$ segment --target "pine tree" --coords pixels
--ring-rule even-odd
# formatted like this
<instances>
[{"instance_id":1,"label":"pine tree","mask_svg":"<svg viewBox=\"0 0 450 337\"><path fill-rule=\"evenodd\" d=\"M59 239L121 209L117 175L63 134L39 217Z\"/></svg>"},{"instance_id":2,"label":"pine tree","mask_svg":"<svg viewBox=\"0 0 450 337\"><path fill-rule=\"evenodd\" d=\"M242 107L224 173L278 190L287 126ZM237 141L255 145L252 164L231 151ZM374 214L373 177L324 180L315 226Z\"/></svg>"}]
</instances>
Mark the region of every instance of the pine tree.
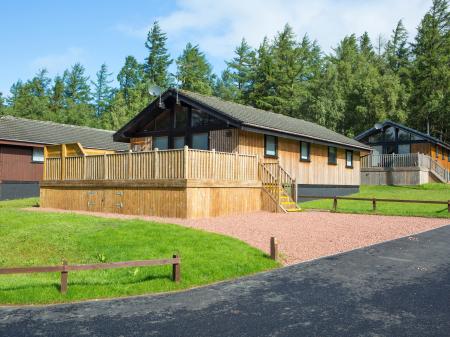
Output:
<instances>
[{"instance_id":1,"label":"pine tree","mask_svg":"<svg viewBox=\"0 0 450 337\"><path fill-rule=\"evenodd\" d=\"M3 94L4 93L0 92L0 116L2 116L6 114L6 111L5 100L3 96Z\"/></svg>"},{"instance_id":2,"label":"pine tree","mask_svg":"<svg viewBox=\"0 0 450 337\"><path fill-rule=\"evenodd\" d=\"M109 78L113 73L108 73L108 69L106 64L102 64L100 70L96 74L96 81L91 83L95 89L93 94L97 118L103 114L110 103L113 93L113 88L109 85L113 82Z\"/></svg>"},{"instance_id":3,"label":"pine tree","mask_svg":"<svg viewBox=\"0 0 450 337\"><path fill-rule=\"evenodd\" d=\"M168 68L173 61L168 53L166 46L167 37L165 33L163 33L157 21L155 21L148 34L145 45L149 52L149 54L145 61L144 68L145 80L150 84L155 84L162 88L167 88L170 84L170 80Z\"/></svg>"},{"instance_id":4,"label":"pine tree","mask_svg":"<svg viewBox=\"0 0 450 337\"><path fill-rule=\"evenodd\" d=\"M90 103L91 97L89 82L89 77L85 75L85 69L81 64L77 63L69 70L66 70L63 75L64 89L64 93L66 104L65 114L63 118L63 122L70 124L81 125L96 126L95 111L93 107Z\"/></svg>"},{"instance_id":5,"label":"pine tree","mask_svg":"<svg viewBox=\"0 0 450 337\"><path fill-rule=\"evenodd\" d=\"M194 46L189 42L182 53L176 61L177 67L177 79L181 87L179 88L208 95L212 93L213 89L214 78L211 66L206 59L204 53L200 51L198 45Z\"/></svg>"},{"instance_id":6,"label":"pine tree","mask_svg":"<svg viewBox=\"0 0 450 337\"><path fill-rule=\"evenodd\" d=\"M410 105L411 111L409 123L413 126L420 130L428 132L446 139L450 139L450 113L448 108L450 91L449 87L450 79L450 16L448 8L447 0L434 0L431 9L426 13L419 26L417 35L412 46L412 51L414 58L411 70L411 78L413 85Z\"/></svg>"},{"instance_id":7,"label":"pine tree","mask_svg":"<svg viewBox=\"0 0 450 337\"><path fill-rule=\"evenodd\" d=\"M391 39L387 42L385 50L385 56L390 69L397 74L402 68L404 69L408 67L409 61L409 55L410 53L408 45L408 34L403 24L402 20L399 20L395 29L394 29L392 33Z\"/></svg>"},{"instance_id":8,"label":"pine tree","mask_svg":"<svg viewBox=\"0 0 450 337\"><path fill-rule=\"evenodd\" d=\"M234 52L236 56L230 61L226 62L227 68L222 75L222 83L228 83L227 90L229 98L237 102L246 103L249 93L252 89L252 85L253 71L255 66L256 58L255 60L256 55L254 50L249 46L245 39L242 39L240 45L236 48Z\"/></svg>"},{"instance_id":9,"label":"pine tree","mask_svg":"<svg viewBox=\"0 0 450 337\"><path fill-rule=\"evenodd\" d=\"M143 76L142 67L133 56L127 56L125 60L125 64L121 69L117 77L119 83L120 89L123 93L123 97L127 105L131 105L130 99L132 95L131 95L130 91L135 90L143 81Z\"/></svg>"},{"instance_id":10,"label":"pine tree","mask_svg":"<svg viewBox=\"0 0 450 337\"><path fill-rule=\"evenodd\" d=\"M50 103L50 109L56 114L54 115L59 115L58 120L61 120L62 116L61 118L62 111L65 107L64 86L64 81L59 75L54 78L54 82L53 86L51 90Z\"/></svg>"},{"instance_id":11,"label":"pine tree","mask_svg":"<svg viewBox=\"0 0 450 337\"><path fill-rule=\"evenodd\" d=\"M79 63L77 63L71 67L70 71L66 70L63 75L63 78L65 90L65 94L66 98L72 101L76 104L82 103L86 104L91 101L91 96L89 84L89 77L85 75L85 68Z\"/></svg>"}]
</instances>

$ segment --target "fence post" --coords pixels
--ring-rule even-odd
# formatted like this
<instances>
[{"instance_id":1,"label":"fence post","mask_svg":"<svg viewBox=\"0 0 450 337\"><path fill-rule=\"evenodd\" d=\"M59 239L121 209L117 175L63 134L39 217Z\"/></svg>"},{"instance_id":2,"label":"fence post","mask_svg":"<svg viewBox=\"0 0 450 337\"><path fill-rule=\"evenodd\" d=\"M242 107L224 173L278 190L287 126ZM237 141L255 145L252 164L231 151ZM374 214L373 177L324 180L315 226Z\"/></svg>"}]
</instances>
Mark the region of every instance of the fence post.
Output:
<instances>
[{"instance_id":1,"label":"fence post","mask_svg":"<svg viewBox=\"0 0 450 337\"><path fill-rule=\"evenodd\" d=\"M65 180L66 176L66 157L67 153L66 150L66 146L65 144L61 144L61 180Z\"/></svg>"},{"instance_id":2,"label":"fence post","mask_svg":"<svg viewBox=\"0 0 450 337\"><path fill-rule=\"evenodd\" d=\"M212 166L211 179L217 179L216 174L217 169L216 158L216 153L215 149L212 149Z\"/></svg>"},{"instance_id":3,"label":"fence post","mask_svg":"<svg viewBox=\"0 0 450 337\"><path fill-rule=\"evenodd\" d=\"M104 168L103 173L103 178L105 181L108 177L107 162L107 157L106 152L103 156L103 164Z\"/></svg>"},{"instance_id":4,"label":"fence post","mask_svg":"<svg viewBox=\"0 0 450 337\"><path fill-rule=\"evenodd\" d=\"M376 198L373 198L372 202L373 210L374 212L376 209Z\"/></svg>"},{"instance_id":5,"label":"fence post","mask_svg":"<svg viewBox=\"0 0 450 337\"><path fill-rule=\"evenodd\" d=\"M271 237L270 242L270 256L272 260L278 261L279 256L278 251L278 243L275 237Z\"/></svg>"},{"instance_id":6,"label":"fence post","mask_svg":"<svg viewBox=\"0 0 450 337\"><path fill-rule=\"evenodd\" d=\"M130 150L128 153L128 179L132 179L133 172L132 167L132 154Z\"/></svg>"},{"instance_id":7,"label":"fence post","mask_svg":"<svg viewBox=\"0 0 450 337\"><path fill-rule=\"evenodd\" d=\"M183 152L184 170L184 179L188 179L188 174L189 174L188 170L189 166L189 150L187 145L185 145L184 148Z\"/></svg>"},{"instance_id":8,"label":"fence post","mask_svg":"<svg viewBox=\"0 0 450 337\"><path fill-rule=\"evenodd\" d=\"M333 201L333 208L335 212L337 209L337 198L338 197L334 196Z\"/></svg>"},{"instance_id":9,"label":"fence post","mask_svg":"<svg viewBox=\"0 0 450 337\"><path fill-rule=\"evenodd\" d=\"M177 283L180 282L181 277L180 272L181 272L180 267L180 263L173 263L172 268L172 280ZM174 253L173 258L179 258L179 255L175 254Z\"/></svg>"},{"instance_id":10,"label":"fence post","mask_svg":"<svg viewBox=\"0 0 450 337\"><path fill-rule=\"evenodd\" d=\"M450 200L448 200L448 211L450 214Z\"/></svg>"},{"instance_id":11,"label":"fence post","mask_svg":"<svg viewBox=\"0 0 450 337\"><path fill-rule=\"evenodd\" d=\"M83 180L86 180L87 176L87 164L86 155L84 154L82 158L83 162Z\"/></svg>"},{"instance_id":12,"label":"fence post","mask_svg":"<svg viewBox=\"0 0 450 337\"><path fill-rule=\"evenodd\" d=\"M159 171L159 157L158 148L155 148L154 151L155 158L154 159L154 166L155 164L154 171L155 179L159 179L160 172Z\"/></svg>"},{"instance_id":13,"label":"fence post","mask_svg":"<svg viewBox=\"0 0 450 337\"><path fill-rule=\"evenodd\" d=\"M68 271L66 270L67 262L66 260L63 260L63 271L61 271L61 279L60 290L61 294L65 294L67 293L68 285Z\"/></svg>"},{"instance_id":14,"label":"fence post","mask_svg":"<svg viewBox=\"0 0 450 337\"><path fill-rule=\"evenodd\" d=\"M238 152L235 152L235 179L238 180L239 180L239 156Z\"/></svg>"}]
</instances>

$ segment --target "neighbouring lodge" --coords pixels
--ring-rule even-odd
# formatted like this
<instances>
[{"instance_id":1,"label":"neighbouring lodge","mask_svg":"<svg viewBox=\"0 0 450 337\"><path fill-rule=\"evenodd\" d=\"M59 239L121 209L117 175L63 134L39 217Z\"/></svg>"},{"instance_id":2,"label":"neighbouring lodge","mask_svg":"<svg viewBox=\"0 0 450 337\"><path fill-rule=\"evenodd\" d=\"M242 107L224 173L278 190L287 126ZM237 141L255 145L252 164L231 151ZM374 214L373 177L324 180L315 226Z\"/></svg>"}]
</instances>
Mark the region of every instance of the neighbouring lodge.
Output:
<instances>
[{"instance_id":1,"label":"neighbouring lodge","mask_svg":"<svg viewBox=\"0 0 450 337\"><path fill-rule=\"evenodd\" d=\"M310 122L186 91L169 89L114 134L114 141L129 143L130 152L126 153L95 156L55 156L46 158L46 170L41 190L41 205L50 207L189 218L215 216L260 210L277 211L297 211L297 195L341 195L357 192L360 184L360 155L369 153L369 146Z\"/></svg>"},{"instance_id":2,"label":"neighbouring lodge","mask_svg":"<svg viewBox=\"0 0 450 337\"><path fill-rule=\"evenodd\" d=\"M32 120L3 115L0 119L0 200L39 196L39 183L42 179L45 145L51 153L59 153L62 143L70 143L66 147L71 155L113 153L118 150L126 150L127 146L123 144L114 142L112 138L113 132L91 128L60 124L51 122Z\"/></svg>"},{"instance_id":3,"label":"neighbouring lodge","mask_svg":"<svg viewBox=\"0 0 450 337\"><path fill-rule=\"evenodd\" d=\"M400 124L390 121L385 121L382 123L378 123L372 128L355 137L355 139L372 147L372 154L363 158L361 171L363 185L364 184L399 185L413 185L431 182L437 182L448 183L450 180L450 144L444 142L434 137Z\"/></svg>"}]
</instances>

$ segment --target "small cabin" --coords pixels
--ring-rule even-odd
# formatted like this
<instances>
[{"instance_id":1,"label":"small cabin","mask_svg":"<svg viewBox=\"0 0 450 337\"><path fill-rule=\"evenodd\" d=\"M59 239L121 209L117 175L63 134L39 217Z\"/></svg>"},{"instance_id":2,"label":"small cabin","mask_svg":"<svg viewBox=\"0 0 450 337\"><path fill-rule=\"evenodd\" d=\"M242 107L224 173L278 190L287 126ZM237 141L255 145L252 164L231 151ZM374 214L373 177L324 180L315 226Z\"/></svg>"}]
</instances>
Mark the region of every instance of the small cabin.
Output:
<instances>
[{"instance_id":1,"label":"small cabin","mask_svg":"<svg viewBox=\"0 0 450 337\"><path fill-rule=\"evenodd\" d=\"M371 154L362 159L361 178L363 184L378 185L414 185L432 182L448 183L450 179L450 144L432 136L398 123L387 120L360 134L355 139L371 147Z\"/></svg>"},{"instance_id":2,"label":"small cabin","mask_svg":"<svg viewBox=\"0 0 450 337\"><path fill-rule=\"evenodd\" d=\"M58 190L77 188L82 204L67 206L60 200L60 207L76 207L86 209L107 210L129 213L193 218L233 214L261 210L285 212L298 210L297 195L340 195L358 192L360 183L360 157L370 152L369 146L311 122L183 90L169 89L114 134L114 141L130 144L128 154L98 156L94 164L94 156L70 161L79 161L78 166L63 164L67 171L59 173L46 180L46 187L41 189L42 203L49 206L56 207L52 193L56 196ZM62 167L60 162L49 162L57 171ZM103 195L93 201L93 195ZM117 193L111 196L111 188Z\"/></svg>"}]
</instances>

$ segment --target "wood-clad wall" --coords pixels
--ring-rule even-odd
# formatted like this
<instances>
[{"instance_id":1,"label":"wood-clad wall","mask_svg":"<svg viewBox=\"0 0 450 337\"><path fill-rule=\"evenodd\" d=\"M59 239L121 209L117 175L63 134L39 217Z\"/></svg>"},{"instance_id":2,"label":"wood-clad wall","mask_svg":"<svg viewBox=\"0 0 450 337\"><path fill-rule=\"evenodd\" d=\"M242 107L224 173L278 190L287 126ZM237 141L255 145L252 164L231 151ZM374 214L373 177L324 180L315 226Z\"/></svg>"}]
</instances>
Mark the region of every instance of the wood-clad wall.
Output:
<instances>
[{"instance_id":1,"label":"wood-clad wall","mask_svg":"<svg viewBox=\"0 0 450 337\"><path fill-rule=\"evenodd\" d=\"M215 149L216 151L227 152L237 152L238 136L238 129L223 129L221 130L216 130L210 131L209 137L210 141L209 146L210 150Z\"/></svg>"},{"instance_id":2,"label":"wood-clad wall","mask_svg":"<svg viewBox=\"0 0 450 337\"><path fill-rule=\"evenodd\" d=\"M429 156L434 160L437 160L440 165L445 168L449 170L450 170L450 163L448 159L449 154L450 156L450 151L444 149L440 146L438 146L439 151L439 155L437 159L436 154L436 145L428 143L414 143L416 144L411 144L411 153L421 153L425 154ZM444 152L444 160L442 157L443 150Z\"/></svg>"},{"instance_id":3,"label":"wood-clad wall","mask_svg":"<svg viewBox=\"0 0 450 337\"><path fill-rule=\"evenodd\" d=\"M337 165L328 165L328 150L327 146L315 144L311 144L310 151L310 162L300 162L300 145L299 141L283 138L278 138L278 157L281 165L293 178L297 179L297 184L315 184L338 185L360 185L360 156L358 151L354 151L353 162L353 168L346 168L345 161L345 150L338 148ZM245 131L239 131L239 143L238 148L240 153L256 154L264 159L264 135ZM269 159L266 161L273 161L273 159Z\"/></svg>"},{"instance_id":4,"label":"wood-clad wall","mask_svg":"<svg viewBox=\"0 0 450 337\"><path fill-rule=\"evenodd\" d=\"M143 182L139 183L123 181L111 182L77 182L41 183L40 202L42 207L47 207L71 210L157 216L163 217L192 218L221 216L239 214L261 210L261 184L257 182L250 183L246 182L202 181L191 180L185 181L179 180L161 181L149 183Z\"/></svg>"},{"instance_id":5,"label":"wood-clad wall","mask_svg":"<svg viewBox=\"0 0 450 337\"><path fill-rule=\"evenodd\" d=\"M25 147L5 145L0 145L0 181L41 181L43 174L43 164L39 162L32 162L32 155L33 147Z\"/></svg>"}]
</instances>

